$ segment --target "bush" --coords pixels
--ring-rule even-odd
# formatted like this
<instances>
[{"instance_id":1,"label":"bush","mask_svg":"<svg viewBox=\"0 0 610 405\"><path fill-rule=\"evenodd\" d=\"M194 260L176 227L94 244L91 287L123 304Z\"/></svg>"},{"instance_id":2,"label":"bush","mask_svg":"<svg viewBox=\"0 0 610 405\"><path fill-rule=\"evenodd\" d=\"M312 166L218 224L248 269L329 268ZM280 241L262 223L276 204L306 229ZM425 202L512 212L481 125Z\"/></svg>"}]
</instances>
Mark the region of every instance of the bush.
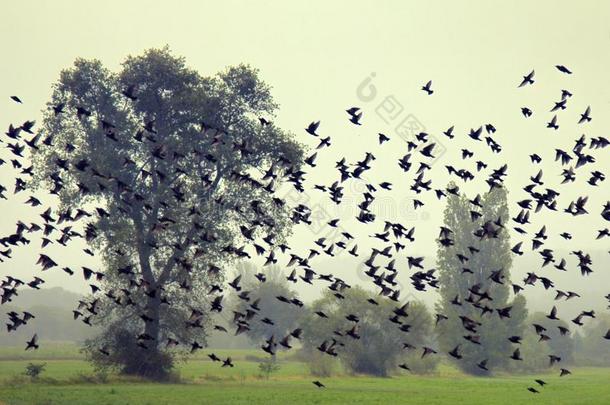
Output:
<instances>
[{"instance_id":1,"label":"bush","mask_svg":"<svg viewBox=\"0 0 610 405\"><path fill-rule=\"evenodd\" d=\"M322 298L314 302L311 307L311 314L303 320L303 329L310 332L303 337L302 343L308 354L315 353L308 361L313 374L321 376L329 375L332 371L331 365L336 363L333 357L327 354L323 354L317 349L321 343L336 340L336 353L346 371L353 374L364 374L385 377L394 372L400 361L406 354L403 348L405 342L417 347L428 342L432 336L432 317L424 304L416 301L410 302L407 309L408 317L404 317L401 321L410 326L411 330L407 334L389 319L394 315L395 309L403 305L382 297L376 297L377 305L373 305L366 300L377 294L367 291L356 285L344 293L345 298L340 301L333 294L326 292ZM357 327L358 338L349 337L344 334L353 327ZM423 369L431 371L437 363L429 361ZM312 312L321 310L329 318L321 318ZM348 315L355 315L359 318L357 323L347 320ZM322 354L328 361L319 359ZM337 331L342 335L337 339Z\"/></svg>"},{"instance_id":2,"label":"bush","mask_svg":"<svg viewBox=\"0 0 610 405\"><path fill-rule=\"evenodd\" d=\"M414 374L431 374L436 371L437 367L441 360L441 356L428 356L422 359L419 351L414 351L404 357L404 361L408 366L410 368L410 372Z\"/></svg>"},{"instance_id":3,"label":"bush","mask_svg":"<svg viewBox=\"0 0 610 405\"><path fill-rule=\"evenodd\" d=\"M528 325L538 324L548 329L543 333L552 339L546 342L551 353L562 358L562 364L570 364L574 362L574 340L570 333L561 336L558 326L570 329L570 324L562 320L549 320L544 313L538 312L528 318Z\"/></svg>"},{"instance_id":4,"label":"bush","mask_svg":"<svg viewBox=\"0 0 610 405\"><path fill-rule=\"evenodd\" d=\"M510 360L507 370L511 372L526 373L540 372L549 369L549 359L548 355L553 353L552 352L547 342L543 341L539 341L539 336L532 330L528 329L523 336L522 342L519 346L523 360L521 361Z\"/></svg>"},{"instance_id":5,"label":"bush","mask_svg":"<svg viewBox=\"0 0 610 405\"><path fill-rule=\"evenodd\" d=\"M46 366L46 363L34 364L36 363L29 363L26 367L26 369L24 373L25 375L30 377L32 381L33 380L37 380L39 376L44 370Z\"/></svg>"},{"instance_id":6,"label":"bush","mask_svg":"<svg viewBox=\"0 0 610 405\"><path fill-rule=\"evenodd\" d=\"M329 356L313 352L315 353L310 353L307 357L307 364L310 372L313 376L320 377L329 377L333 375L336 371L338 362L336 359Z\"/></svg>"},{"instance_id":7,"label":"bush","mask_svg":"<svg viewBox=\"0 0 610 405\"><path fill-rule=\"evenodd\" d=\"M258 367L260 372L263 377L268 380L271 374L276 372L280 369L280 365L279 365L275 356L271 356L267 358L260 361Z\"/></svg>"}]
</instances>

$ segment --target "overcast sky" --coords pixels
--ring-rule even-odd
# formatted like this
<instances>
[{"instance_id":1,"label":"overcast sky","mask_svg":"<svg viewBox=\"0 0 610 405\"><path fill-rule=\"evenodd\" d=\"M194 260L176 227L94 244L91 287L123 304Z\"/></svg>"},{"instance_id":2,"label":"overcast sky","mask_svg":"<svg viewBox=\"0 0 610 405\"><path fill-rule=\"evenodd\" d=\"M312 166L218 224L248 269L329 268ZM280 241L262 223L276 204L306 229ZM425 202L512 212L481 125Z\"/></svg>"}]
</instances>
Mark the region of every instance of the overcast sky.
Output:
<instances>
[{"instance_id":1,"label":"overcast sky","mask_svg":"<svg viewBox=\"0 0 610 405\"><path fill-rule=\"evenodd\" d=\"M444 150L430 175L434 188L444 188L449 178L443 166L451 164L473 170L473 162L483 158L493 169L509 163L507 184L513 202L527 197L521 189L538 169L530 164L528 155L535 152L543 157L542 168L549 185L557 185L561 168L553 162L555 147L570 150L579 135L608 137L610 100L610 1L463 1L459 2L351 1L179 1L158 5L150 1L109 1L99 2L61 1L13 1L0 4L0 51L3 57L0 79L0 127L38 118L62 69L70 67L76 57L96 58L114 70L127 55L138 55L148 48L169 45L175 54L186 58L188 65L207 76L232 65L246 62L260 69L261 78L273 87L273 95L281 106L274 123L295 133L299 140L313 148L318 142L302 130L310 121L321 120L320 134L332 136L332 147L319 155L317 168L307 170L308 185L329 184L338 177L333 164L344 156L351 163L361 160L367 150L377 157L365 180L375 183L391 181L395 190L378 194L377 209L382 217L416 227L417 240L410 253L429 256L428 266L434 266L435 242L443 207L431 194L421 198L427 205L414 212L412 208L411 177L402 174L395 161L406 152L406 144L397 128L404 120L439 138L439 149ZM532 229L546 223L552 235L568 230L576 237L569 243L552 236L547 244L561 252L577 248L607 252L608 241L594 241L596 230L607 226L598 215L604 202L610 198L608 180L595 190L585 182L591 169L610 173L607 148L604 159L584 169L577 182L561 188L560 209L578 196L589 195L590 216L575 217L538 215ZM361 227L352 219L357 213L354 203L337 208L320 192L309 192L304 198L326 216L341 218L344 228L361 236L361 249L375 245L368 237L374 229ZM1 274L15 273L26 278L37 272L37 244L30 249L21 249L10 263L0 263ZM13 231L16 219L38 220L22 203L27 196L0 202L2 213L1 235ZM468 129L492 122L498 131L493 137L503 146L502 154L492 156L486 145L466 141ZM560 131L545 129L553 102L559 100L562 88L575 94L559 117ZM292 241L295 248L305 252L325 229L296 228ZM85 285L76 277L70 278L58 270L45 276L48 286L60 286L77 291ZM96 264L78 251L56 251L65 265ZM345 108L358 105L365 113L359 128L348 122ZM346 183L346 200L361 199L362 183ZM536 85L517 89L522 77L535 68ZM588 105L592 108L593 121L582 127L575 123ZM474 159L464 164L459 155L464 146L475 152ZM12 191L14 181L3 167L0 182ZM564 283L583 282L574 265ZM474 194L485 191L480 180L463 189ZM356 281L353 268L338 268L336 273ZM429 97L419 88L430 79L435 93ZM442 132L454 124L456 139L443 139ZM379 131L393 139L382 147L376 143ZM555 69L556 63L568 66L574 73L568 76ZM535 112L527 121L519 112L526 105ZM594 268L608 272L608 254ZM17 106L8 97L17 94L25 103ZM588 282L592 285L601 277L595 273Z\"/></svg>"}]
</instances>

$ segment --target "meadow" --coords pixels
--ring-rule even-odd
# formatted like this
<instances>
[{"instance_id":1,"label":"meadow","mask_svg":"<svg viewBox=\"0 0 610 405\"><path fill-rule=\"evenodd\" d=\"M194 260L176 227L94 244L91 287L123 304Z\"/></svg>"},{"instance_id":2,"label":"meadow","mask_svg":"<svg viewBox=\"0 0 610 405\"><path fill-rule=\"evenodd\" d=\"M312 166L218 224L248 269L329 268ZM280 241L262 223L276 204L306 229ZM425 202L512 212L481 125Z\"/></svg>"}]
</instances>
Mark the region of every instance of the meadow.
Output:
<instances>
[{"instance_id":1,"label":"meadow","mask_svg":"<svg viewBox=\"0 0 610 405\"><path fill-rule=\"evenodd\" d=\"M177 383L153 383L115 375L97 376L74 345L48 344L33 352L24 352L22 348L0 347L0 403L13 404L277 404L448 404L552 404L610 404L610 369L598 368L575 368L571 376L561 378L555 373L521 376L503 375L490 378L479 378L467 376L446 364L442 364L434 375L423 376L401 373L388 378L342 375L321 379L311 376L305 364L292 358L280 358L280 369L268 379L260 375L257 358L262 357L260 351L244 350L214 351L220 357L231 355L237 365L233 368L223 368L207 359L204 351L178 367L180 379ZM35 383L22 373L29 362L46 364L45 370ZM548 384L537 394L528 393L527 387L534 385L533 378L543 378ZM316 388L311 382L320 379L327 388Z\"/></svg>"}]
</instances>

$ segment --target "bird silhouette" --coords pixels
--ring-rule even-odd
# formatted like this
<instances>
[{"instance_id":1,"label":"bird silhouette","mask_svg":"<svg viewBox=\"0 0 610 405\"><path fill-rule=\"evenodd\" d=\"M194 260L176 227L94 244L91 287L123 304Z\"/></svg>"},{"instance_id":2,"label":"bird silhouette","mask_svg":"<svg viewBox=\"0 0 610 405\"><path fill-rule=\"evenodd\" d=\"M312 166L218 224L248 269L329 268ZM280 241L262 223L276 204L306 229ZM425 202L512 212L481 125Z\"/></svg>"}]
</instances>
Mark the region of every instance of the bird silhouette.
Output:
<instances>
[{"instance_id":1,"label":"bird silhouette","mask_svg":"<svg viewBox=\"0 0 610 405\"><path fill-rule=\"evenodd\" d=\"M424 91L429 95L431 95L435 92L431 89L432 83L432 81L430 80L420 89Z\"/></svg>"},{"instance_id":2,"label":"bird silhouette","mask_svg":"<svg viewBox=\"0 0 610 405\"><path fill-rule=\"evenodd\" d=\"M533 69L530 73L525 76L523 76L523 80L521 82L518 87L522 87L526 85L532 85L534 82L533 77L534 79L535 72Z\"/></svg>"},{"instance_id":3,"label":"bird silhouette","mask_svg":"<svg viewBox=\"0 0 610 405\"><path fill-rule=\"evenodd\" d=\"M34 334L32 338L27 342L27 345L25 349L26 351L30 349L35 349L35 350L39 348L39 346L37 342L38 341L38 337L37 334Z\"/></svg>"},{"instance_id":4,"label":"bird silhouette","mask_svg":"<svg viewBox=\"0 0 610 405\"><path fill-rule=\"evenodd\" d=\"M320 124L320 121L316 121L309 124L307 128L305 129L309 134L317 137L318 135L316 132Z\"/></svg>"},{"instance_id":5,"label":"bird silhouette","mask_svg":"<svg viewBox=\"0 0 610 405\"><path fill-rule=\"evenodd\" d=\"M588 106L585 111L581 114L580 113L580 118L578 122L578 124L581 124L586 122L590 122L592 119L590 115L591 111L591 108Z\"/></svg>"}]
</instances>

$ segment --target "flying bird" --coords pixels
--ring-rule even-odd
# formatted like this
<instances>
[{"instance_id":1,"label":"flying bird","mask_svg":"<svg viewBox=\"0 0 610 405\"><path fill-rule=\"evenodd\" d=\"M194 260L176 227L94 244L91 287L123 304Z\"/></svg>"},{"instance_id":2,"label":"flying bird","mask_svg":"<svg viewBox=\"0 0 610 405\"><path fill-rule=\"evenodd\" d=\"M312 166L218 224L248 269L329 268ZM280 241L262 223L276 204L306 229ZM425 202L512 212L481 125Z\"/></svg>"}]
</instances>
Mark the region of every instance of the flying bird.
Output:
<instances>
[{"instance_id":1,"label":"flying bird","mask_svg":"<svg viewBox=\"0 0 610 405\"><path fill-rule=\"evenodd\" d=\"M589 122L593 119L590 117L591 109L589 105L584 112L585 113L580 114L580 118L578 122L578 124L581 124L585 122Z\"/></svg>"},{"instance_id":2,"label":"flying bird","mask_svg":"<svg viewBox=\"0 0 610 405\"><path fill-rule=\"evenodd\" d=\"M35 349L35 350L39 348L39 346L37 342L38 341L38 337L37 334L34 334L32 338L27 342L27 345L25 349L26 351L30 349Z\"/></svg>"},{"instance_id":3,"label":"flying bird","mask_svg":"<svg viewBox=\"0 0 610 405\"><path fill-rule=\"evenodd\" d=\"M309 126L305 129L309 134L317 137L318 135L316 132L320 124L320 121L316 121L309 124Z\"/></svg>"},{"instance_id":4,"label":"flying bird","mask_svg":"<svg viewBox=\"0 0 610 405\"><path fill-rule=\"evenodd\" d=\"M521 82L518 87L522 87L526 85L532 85L534 82L533 77L534 79L535 72L533 69L530 73L525 76L523 76L523 80Z\"/></svg>"},{"instance_id":5,"label":"flying bird","mask_svg":"<svg viewBox=\"0 0 610 405\"><path fill-rule=\"evenodd\" d=\"M432 83L432 81L430 80L420 89L424 91L429 95L432 95L434 91L431 89Z\"/></svg>"}]
</instances>

